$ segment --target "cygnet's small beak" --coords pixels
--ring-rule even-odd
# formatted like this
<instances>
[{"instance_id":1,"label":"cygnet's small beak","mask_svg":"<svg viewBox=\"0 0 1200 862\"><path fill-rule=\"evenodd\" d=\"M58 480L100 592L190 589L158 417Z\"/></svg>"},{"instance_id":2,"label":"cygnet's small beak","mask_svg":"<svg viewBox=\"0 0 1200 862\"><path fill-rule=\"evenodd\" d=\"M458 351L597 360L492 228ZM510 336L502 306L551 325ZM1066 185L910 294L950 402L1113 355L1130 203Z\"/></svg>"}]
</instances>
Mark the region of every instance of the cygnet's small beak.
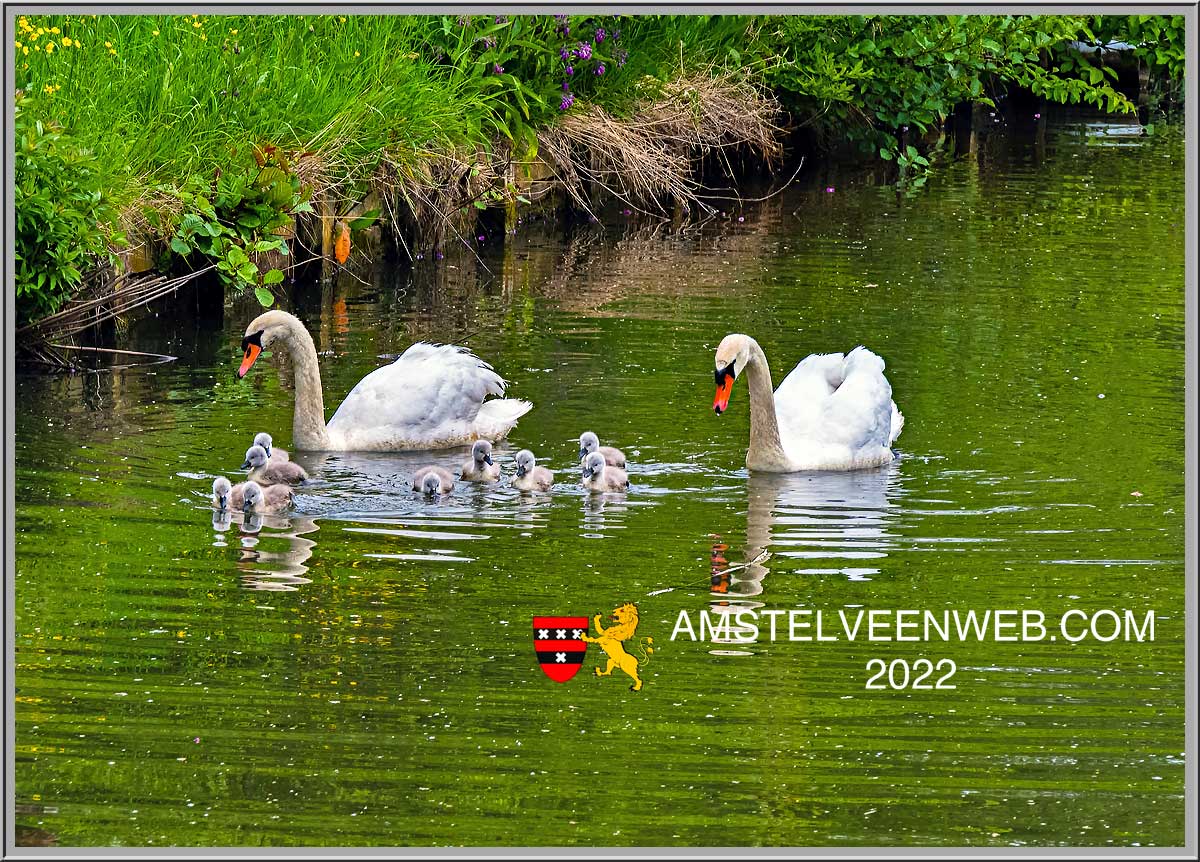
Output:
<instances>
[{"instance_id":1,"label":"cygnet's small beak","mask_svg":"<svg viewBox=\"0 0 1200 862\"><path fill-rule=\"evenodd\" d=\"M588 466L584 466L582 472L583 478L590 478L593 474L593 470Z\"/></svg>"},{"instance_id":2,"label":"cygnet's small beak","mask_svg":"<svg viewBox=\"0 0 1200 862\"><path fill-rule=\"evenodd\" d=\"M523 464L518 464L516 469L516 473L517 477L523 477L527 472Z\"/></svg>"},{"instance_id":3,"label":"cygnet's small beak","mask_svg":"<svg viewBox=\"0 0 1200 862\"><path fill-rule=\"evenodd\" d=\"M492 456L489 454L484 456L484 462L490 466L494 464Z\"/></svg>"},{"instance_id":4,"label":"cygnet's small beak","mask_svg":"<svg viewBox=\"0 0 1200 862\"><path fill-rule=\"evenodd\" d=\"M581 459L585 457L587 453L587 451L586 447L581 447L579 451L579 458L582 458Z\"/></svg>"},{"instance_id":5,"label":"cygnet's small beak","mask_svg":"<svg viewBox=\"0 0 1200 862\"><path fill-rule=\"evenodd\" d=\"M219 506L221 510L226 509L227 505L227 497L224 495L219 495Z\"/></svg>"},{"instance_id":6,"label":"cygnet's small beak","mask_svg":"<svg viewBox=\"0 0 1200 862\"><path fill-rule=\"evenodd\" d=\"M242 469L249 469L251 468L251 464L249 460L249 458L242 463L241 468Z\"/></svg>"}]
</instances>

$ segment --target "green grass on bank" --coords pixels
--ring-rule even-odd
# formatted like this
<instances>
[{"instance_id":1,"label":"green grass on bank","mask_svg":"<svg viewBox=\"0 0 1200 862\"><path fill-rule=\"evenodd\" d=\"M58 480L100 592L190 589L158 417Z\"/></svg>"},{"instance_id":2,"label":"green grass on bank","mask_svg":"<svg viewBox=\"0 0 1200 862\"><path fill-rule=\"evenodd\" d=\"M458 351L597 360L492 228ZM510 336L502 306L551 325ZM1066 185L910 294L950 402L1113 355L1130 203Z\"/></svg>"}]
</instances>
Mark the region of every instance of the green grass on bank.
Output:
<instances>
[{"instance_id":1,"label":"green grass on bank","mask_svg":"<svg viewBox=\"0 0 1200 862\"><path fill-rule=\"evenodd\" d=\"M165 16L57 15L18 17L16 29L17 142L17 273L19 316L28 320L55 311L78 285L88 263L120 243L119 226L151 227L190 266L203 256L220 261L234 286L268 288L245 257L273 249L296 215L310 211L314 186L343 212L379 179L405 173L441 182L439 159L475 162L478 153L505 147L524 159L535 153L537 134L567 114L598 107L615 116L632 116L681 76L736 74L774 92L796 123L858 143L866 154L895 160L902 170L924 170L929 160L907 141L935 129L959 101L989 102L1011 84L1058 102L1088 102L1115 111L1133 108L1113 87L1115 73L1062 48L1070 39L1133 41L1140 60L1175 81L1183 78L1182 16L621 16L311 15ZM483 179L466 189L480 207L500 199Z\"/></svg>"}]
</instances>

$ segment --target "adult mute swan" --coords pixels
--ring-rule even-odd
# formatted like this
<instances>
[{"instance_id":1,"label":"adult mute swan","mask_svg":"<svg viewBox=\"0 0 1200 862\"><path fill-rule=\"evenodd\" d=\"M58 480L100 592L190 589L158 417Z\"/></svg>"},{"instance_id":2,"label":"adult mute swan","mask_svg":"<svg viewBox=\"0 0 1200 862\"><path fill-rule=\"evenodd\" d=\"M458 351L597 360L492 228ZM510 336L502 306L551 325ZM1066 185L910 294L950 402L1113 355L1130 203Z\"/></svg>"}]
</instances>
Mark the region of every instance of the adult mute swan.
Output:
<instances>
[{"instance_id":1,"label":"adult mute swan","mask_svg":"<svg viewBox=\"0 0 1200 862\"><path fill-rule=\"evenodd\" d=\"M496 398L485 402L487 395L503 396L507 383L486 363L462 347L415 342L392 364L373 370L355 386L326 425L323 396L315 346L309 333L296 317L280 310L268 310L249 324L242 341L243 359L237 375L244 378L263 350L273 346L287 351L295 371L295 408L293 424L293 446L306 451L399 451L448 448L481 439L501 439L533 405L525 400Z\"/></svg>"},{"instance_id":2,"label":"adult mute swan","mask_svg":"<svg viewBox=\"0 0 1200 862\"><path fill-rule=\"evenodd\" d=\"M852 470L889 464L894 457L890 447L903 428L904 418L891 399L891 387L884 374L884 361L862 345L847 354L812 354L799 363L772 394L771 374L764 351L754 339L744 334L729 334L722 340L716 352L716 392L713 406L718 416L726 410L735 378L745 371L749 379L751 427L746 463L751 470L785 473L812 470Z\"/></svg>"}]
</instances>

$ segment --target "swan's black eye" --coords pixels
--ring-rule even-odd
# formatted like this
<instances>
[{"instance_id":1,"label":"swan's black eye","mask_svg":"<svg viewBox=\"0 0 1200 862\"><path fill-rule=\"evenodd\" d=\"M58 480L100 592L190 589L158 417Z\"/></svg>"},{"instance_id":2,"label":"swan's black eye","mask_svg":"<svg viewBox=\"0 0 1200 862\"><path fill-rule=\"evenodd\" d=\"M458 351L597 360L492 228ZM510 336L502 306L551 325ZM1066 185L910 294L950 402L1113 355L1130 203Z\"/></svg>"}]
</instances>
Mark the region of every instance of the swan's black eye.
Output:
<instances>
[{"instance_id":1,"label":"swan's black eye","mask_svg":"<svg viewBox=\"0 0 1200 862\"><path fill-rule=\"evenodd\" d=\"M717 386L720 387L724 382L726 378L736 376L734 371L735 361L733 361L723 368L715 370L715 381Z\"/></svg>"},{"instance_id":2,"label":"swan's black eye","mask_svg":"<svg viewBox=\"0 0 1200 862\"><path fill-rule=\"evenodd\" d=\"M250 344L256 346L261 350L262 348L261 338L265 330L261 330L243 338L241 344L241 348L244 354L248 353Z\"/></svg>"}]
</instances>

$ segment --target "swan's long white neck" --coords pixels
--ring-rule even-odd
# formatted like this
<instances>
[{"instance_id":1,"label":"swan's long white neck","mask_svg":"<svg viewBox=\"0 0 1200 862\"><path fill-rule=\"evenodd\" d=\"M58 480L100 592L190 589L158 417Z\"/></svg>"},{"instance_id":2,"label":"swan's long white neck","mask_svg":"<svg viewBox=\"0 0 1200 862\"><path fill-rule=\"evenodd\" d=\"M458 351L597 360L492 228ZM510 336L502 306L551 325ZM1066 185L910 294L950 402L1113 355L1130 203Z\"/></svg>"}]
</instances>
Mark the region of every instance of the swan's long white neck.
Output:
<instances>
[{"instance_id":1,"label":"swan's long white neck","mask_svg":"<svg viewBox=\"0 0 1200 862\"><path fill-rule=\"evenodd\" d=\"M283 336L277 336L276 341L286 348L294 368L295 404L293 427L293 444L297 449L318 451L329 449L329 437L324 417L323 392L315 346L311 336L301 323L290 320L285 324Z\"/></svg>"},{"instance_id":2,"label":"swan's long white neck","mask_svg":"<svg viewBox=\"0 0 1200 862\"><path fill-rule=\"evenodd\" d=\"M781 441L770 370L765 353L754 339L748 338L750 357L745 370L748 381L751 420L750 439L746 462L749 469L776 470L791 464L792 460L785 451Z\"/></svg>"}]
</instances>

